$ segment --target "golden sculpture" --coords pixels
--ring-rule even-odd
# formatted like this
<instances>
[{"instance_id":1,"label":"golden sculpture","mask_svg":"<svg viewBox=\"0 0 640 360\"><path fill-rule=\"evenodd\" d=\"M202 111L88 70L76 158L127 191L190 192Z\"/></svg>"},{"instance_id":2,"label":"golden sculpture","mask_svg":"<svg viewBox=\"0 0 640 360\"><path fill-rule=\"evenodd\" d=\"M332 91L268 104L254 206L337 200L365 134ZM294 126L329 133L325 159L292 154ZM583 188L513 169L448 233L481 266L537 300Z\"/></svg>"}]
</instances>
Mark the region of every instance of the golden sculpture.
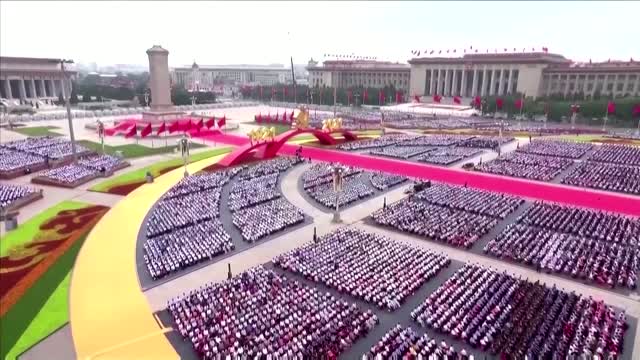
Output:
<instances>
[{"instance_id":1,"label":"golden sculpture","mask_svg":"<svg viewBox=\"0 0 640 360\"><path fill-rule=\"evenodd\" d=\"M322 125L323 125L321 130L329 132L341 129L342 125L342 119L340 118L333 118L331 119L327 119L323 120Z\"/></svg>"},{"instance_id":2,"label":"golden sculpture","mask_svg":"<svg viewBox=\"0 0 640 360\"><path fill-rule=\"evenodd\" d=\"M276 131L275 127L268 128L266 127L258 127L254 128L247 134L251 141L251 143L256 142L271 140L275 139Z\"/></svg>"},{"instance_id":3,"label":"golden sculpture","mask_svg":"<svg viewBox=\"0 0 640 360\"><path fill-rule=\"evenodd\" d=\"M309 112L307 107L305 106L300 106L298 115L297 116L294 124L292 125L296 128L300 129L304 129L308 128L309 124Z\"/></svg>"}]
</instances>

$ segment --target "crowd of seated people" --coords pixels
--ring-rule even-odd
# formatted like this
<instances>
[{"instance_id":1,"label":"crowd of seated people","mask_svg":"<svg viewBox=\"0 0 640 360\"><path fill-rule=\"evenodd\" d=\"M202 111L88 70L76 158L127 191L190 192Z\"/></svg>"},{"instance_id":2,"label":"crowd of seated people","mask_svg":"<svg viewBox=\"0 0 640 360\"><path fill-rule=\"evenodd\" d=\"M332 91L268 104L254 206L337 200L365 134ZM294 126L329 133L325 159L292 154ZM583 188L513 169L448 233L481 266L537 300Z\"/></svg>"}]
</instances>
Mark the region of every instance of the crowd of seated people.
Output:
<instances>
[{"instance_id":1,"label":"crowd of seated people","mask_svg":"<svg viewBox=\"0 0 640 360\"><path fill-rule=\"evenodd\" d=\"M437 149L433 147L419 146L405 146L394 145L381 148L376 148L369 152L369 154L374 155L391 157L395 158L406 159L426 153Z\"/></svg>"},{"instance_id":2,"label":"crowd of seated people","mask_svg":"<svg viewBox=\"0 0 640 360\"><path fill-rule=\"evenodd\" d=\"M37 155L44 157L47 157L53 160L57 160L70 157L73 153L72 146L70 142L62 143L45 147L41 147L28 150L28 152ZM79 156L86 155L92 152L84 146L76 144L76 155Z\"/></svg>"},{"instance_id":3,"label":"crowd of seated people","mask_svg":"<svg viewBox=\"0 0 640 360\"><path fill-rule=\"evenodd\" d=\"M583 143L567 141L537 140L535 140L525 145L515 151L532 154L547 156L560 157L572 159L579 159L594 147L588 143Z\"/></svg>"},{"instance_id":4,"label":"crowd of seated people","mask_svg":"<svg viewBox=\"0 0 640 360\"><path fill-rule=\"evenodd\" d=\"M586 298L541 284L515 278L507 274L474 265L467 264L444 283L411 313L412 318L421 325L446 333L471 345L506 359L552 359L559 359L584 357L589 358L618 358L623 352L624 331L628 328L624 311L618 313L611 307L590 297Z\"/></svg>"},{"instance_id":5,"label":"crowd of seated people","mask_svg":"<svg viewBox=\"0 0 640 360\"><path fill-rule=\"evenodd\" d=\"M526 153L517 152L513 152L489 162L480 164L476 166L476 170L495 174L541 181L551 181L563 171L570 167L573 163L573 160L561 157L535 155Z\"/></svg>"},{"instance_id":6,"label":"crowd of seated people","mask_svg":"<svg viewBox=\"0 0 640 360\"><path fill-rule=\"evenodd\" d=\"M407 139L403 141L400 145L405 146L446 146L450 146L457 145L465 141L469 140L473 138L473 136L461 135L432 135L428 136L415 136Z\"/></svg>"},{"instance_id":7,"label":"crowd of seated people","mask_svg":"<svg viewBox=\"0 0 640 360\"><path fill-rule=\"evenodd\" d=\"M574 170L561 181L565 184L598 189L640 195L640 166L636 166L590 161L584 161L578 165Z\"/></svg>"},{"instance_id":8,"label":"crowd of seated people","mask_svg":"<svg viewBox=\"0 0 640 360\"><path fill-rule=\"evenodd\" d=\"M409 197L377 211L372 214L372 218L377 224L390 227L405 232L411 233L454 246L468 248L496 225L499 219L503 219L517 208L521 201L512 197L487 193L483 191L440 185L436 185L435 189L428 188ZM490 204L481 204L483 200L493 202Z\"/></svg>"},{"instance_id":9,"label":"crowd of seated people","mask_svg":"<svg viewBox=\"0 0 640 360\"><path fill-rule=\"evenodd\" d=\"M371 310L363 311L355 305L343 301L262 267L256 267L222 283L212 283L170 301L168 307L178 333L191 344L198 357L202 359L329 359L334 360L360 338L365 336L380 321Z\"/></svg>"},{"instance_id":10,"label":"crowd of seated people","mask_svg":"<svg viewBox=\"0 0 640 360\"><path fill-rule=\"evenodd\" d=\"M415 138L415 135L397 134L388 134L376 138L356 141L340 144L337 148L341 150L359 150L377 148L384 147L397 144L411 138Z\"/></svg>"},{"instance_id":11,"label":"crowd of seated people","mask_svg":"<svg viewBox=\"0 0 640 360\"><path fill-rule=\"evenodd\" d=\"M302 162L301 158L295 157L280 157L275 159L265 161L261 161L256 164L247 165L243 167L244 171L238 175L239 180L245 180L270 174L281 173Z\"/></svg>"},{"instance_id":12,"label":"crowd of seated people","mask_svg":"<svg viewBox=\"0 0 640 360\"><path fill-rule=\"evenodd\" d=\"M640 146L622 145L613 145L605 144L597 147L595 151L590 155L589 160L593 161L626 165L640 166Z\"/></svg>"},{"instance_id":13,"label":"crowd of seated people","mask_svg":"<svg viewBox=\"0 0 640 360\"><path fill-rule=\"evenodd\" d=\"M233 212L242 209L280 197L280 193L277 188L279 173L273 173L265 175L254 177L250 179L237 181L233 184L229 195L228 202L229 210Z\"/></svg>"},{"instance_id":14,"label":"crowd of seated people","mask_svg":"<svg viewBox=\"0 0 640 360\"><path fill-rule=\"evenodd\" d=\"M65 140L58 137L45 136L41 137L30 137L25 139L8 142L1 145L0 146L6 148L24 152L28 152L29 150L46 147L50 147L58 145L65 143Z\"/></svg>"},{"instance_id":15,"label":"crowd of seated people","mask_svg":"<svg viewBox=\"0 0 640 360\"><path fill-rule=\"evenodd\" d=\"M72 184L97 176L98 172L92 169L86 167L73 164L51 169L44 172L38 176L40 178L47 179L47 180L62 184Z\"/></svg>"},{"instance_id":16,"label":"crowd of seated people","mask_svg":"<svg viewBox=\"0 0 640 360\"><path fill-rule=\"evenodd\" d=\"M152 279L159 279L171 273L233 250L234 246L230 236L224 229L222 224L217 218L213 218L154 237L147 239L143 246L144 250L144 259Z\"/></svg>"},{"instance_id":17,"label":"crowd of seated people","mask_svg":"<svg viewBox=\"0 0 640 360\"><path fill-rule=\"evenodd\" d=\"M304 189L311 188L323 184L329 183L333 181L333 169L330 163L323 162L319 162L314 164L306 170L303 173L301 177ZM361 169L354 167L342 168L342 173L344 178L361 173Z\"/></svg>"},{"instance_id":18,"label":"crowd of seated people","mask_svg":"<svg viewBox=\"0 0 640 360\"><path fill-rule=\"evenodd\" d=\"M498 193L455 185L439 184L433 184L432 186L421 191L415 194L415 198L435 205L444 206L477 214L489 216L504 219L511 213L517 209L524 201L523 199Z\"/></svg>"},{"instance_id":19,"label":"crowd of seated people","mask_svg":"<svg viewBox=\"0 0 640 360\"><path fill-rule=\"evenodd\" d=\"M16 201L32 195L37 193L39 191L37 189L30 187L21 185L7 184L0 184L0 209L6 209Z\"/></svg>"},{"instance_id":20,"label":"crowd of seated people","mask_svg":"<svg viewBox=\"0 0 640 360\"><path fill-rule=\"evenodd\" d=\"M323 206L330 208L335 207L336 201L336 196L340 207L371 196L375 193L373 189L365 183L365 176L362 174L357 174L348 177L344 177L342 181L342 189L337 194L334 189L334 185L332 182L328 182L312 187L306 188L305 190L308 195Z\"/></svg>"},{"instance_id":21,"label":"crowd of seated people","mask_svg":"<svg viewBox=\"0 0 640 360\"><path fill-rule=\"evenodd\" d=\"M315 282L319 282L390 311L398 309L406 298L414 293L426 282L437 275L441 270L449 265L450 261L446 256L436 254L430 251L400 243L380 235L349 227L342 227L322 237L318 241L280 255L273 260L275 265L301 275Z\"/></svg>"},{"instance_id":22,"label":"crowd of seated people","mask_svg":"<svg viewBox=\"0 0 640 360\"><path fill-rule=\"evenodd\" d=\"M502 145L515 140L515 138L511 137L489 136L477 136L470 139L465 140L457 145L467 147L474 148L478 148L495 149Z\"/></svg>"},{"instance_id":23,"label":"crowd of seated people","mask_svg":"<svg viewBox=\"0 0 640 360\"><path fill-rule=\"evenodd\" d=\"M229 182L230 178L238 173L237 169L191 175L183 179L164 194L152 210L146 222L146 239L143 246L146 265L149 272L153 279L159 279L173 272L180 270L218 255L231 251L234 247L230 237L219 220L222 186Z\"/></svg>"},{"instance_id":24,"label":"crowd of seated people","mask_svg":"<svg viewBox=\"0 0 640 360\"><path fill-rule=\"evenodd\" d=\"M416 158L417 161L422 162L441 165L449 165L467 158L481 153L481 151L471 148L451 147L444 148L429 152L420 156Z\"/></svg>"},{"instance_id":25,"label":"crowd of seated people","mask_svg":"<svg viewBox=\"0 0 640 360\"><path fill-rule=\"evenodd\" d=\"M124 161L117 157L109 155L104 154L100 155L86 157L79 160L78 163L79 165L98 171L102 171L111 172L117 169L123 165Z\"/></svg>"},{"instance_id":26,"label":"crowd of seated people","mask_svg":"<svg viewBox=\"0 0 640 360\"><path fill-rule=\"evenodd\" d=\"M301 210L282 198L278 198L267 202L233 212L232 218L233 224L239 229L244 240L251 243L259 240L274 233L304 222L304 215Z\"/></svg>"},{"instance_id":27,"label":"crowd of seated people","mask_svg":"<svg viewBox=\"0 0 640 360\"><path fill-rule=\"evenodd\" d=\"M369 178L373 186L378 190L382 191L402 183L408 180L406 176L395 175L387 173L381 172L369 172Z\"/></svg>"},{"instance_id":28,"label":"crowd of seated people","mask_svg":"<svg viewBox=\"0 0 640 360\"><path fill-rule=\"evenodd\" d=\"M6 148L0 148L0 172L10 172L22 169L26 169L32 167L41 166L45 163L45 159L43 157L23 152L13 150Z\"/></svg>"},{"instance_id":29,"label":"crowd of seated people","mask_svg":"<svg viewBox=\"0 0 640 360\"><path fill-rule=\"evenodd\" d=\"M536 203L519 217L516 223L510 225L500 234L485 246L484 251L498 257L512 260L550 272L561 273L606 286L613 287L618 286L632 289L637 286L637 277L640 270L640 219L605 213L600 211L582 209L552 204Z\"/></svg>"},{"instance_id":30,"label":"crowd of seated people","mask_svg":"<svg viewBox=\"0 0 640 360\"><path fill-rule=\"evenodd\" d=\"M453 346L449 345L444 341L439 343L434 339L425 334L421 336L411 327L403 328L399 323L386 333L367 353L362 356L362 360L403 359L439 359L462 360L472 360L473 356L468 355L464 349L458 353Z\"/></svg>"}]
</instances>

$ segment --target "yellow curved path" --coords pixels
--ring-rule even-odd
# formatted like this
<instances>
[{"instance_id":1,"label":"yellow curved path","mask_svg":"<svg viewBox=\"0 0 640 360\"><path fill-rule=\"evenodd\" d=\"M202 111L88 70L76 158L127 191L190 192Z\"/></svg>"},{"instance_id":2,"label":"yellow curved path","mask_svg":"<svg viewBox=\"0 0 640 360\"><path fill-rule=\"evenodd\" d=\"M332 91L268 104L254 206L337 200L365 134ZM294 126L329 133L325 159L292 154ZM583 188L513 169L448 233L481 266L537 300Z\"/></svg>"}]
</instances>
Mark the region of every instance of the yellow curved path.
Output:
<instances>
[{"instance_id":1,"label":"yellow curved path","mask_svg":"<svg viewBox=\"0 0 640 360\"><path fill-rule=\"evenodd\" d=\"M136 241L138 232L147 213L160 196L183 177L184 168L179 168L156 179L154 183L141 186L119 202L105 215L88 236L76 260L72 275L69 298L70 323L74 345L78 359L179 359L178 355L163 334L170 329L161 329L155 320L148 302L141 290L136 271ZM189 172L193 173L217 162L227 154L193 163L188 166Z\"/></svg>"}]
</instances>

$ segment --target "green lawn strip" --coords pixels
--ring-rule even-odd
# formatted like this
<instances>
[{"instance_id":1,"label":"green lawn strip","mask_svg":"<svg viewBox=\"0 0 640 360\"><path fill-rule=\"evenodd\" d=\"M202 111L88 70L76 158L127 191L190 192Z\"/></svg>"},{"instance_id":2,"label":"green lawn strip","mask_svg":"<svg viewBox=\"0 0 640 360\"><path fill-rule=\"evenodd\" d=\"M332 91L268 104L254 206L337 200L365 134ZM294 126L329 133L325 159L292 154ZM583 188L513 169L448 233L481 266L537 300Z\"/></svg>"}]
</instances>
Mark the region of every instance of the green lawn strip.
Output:
<instances>
[{"instance_id":1,"label":"green lawn strip","mask_svg":"<svg viewBox=\"0 0 640 360\"><path fill-rule=\"evenodd\" d=\"M10 249L18 245L30 242L39 231L40 226L46 221L58 214L58 212L65 210L77 209L86 207L88 204L79 202L69 201L64 201L40 213L26 222L19 225L17 229L8 232L5 236L0 239L0 257L5 257Z\"/></svg>"},{"instance_id":2,"label":"green lawn strip","mask_svg":"<svg viewBox=\"0 0 640 360\"><path fill-rule=\"evenodd\" d=\"M89 231L85 235L76 241L74 245L48 270L0 320L0 359L9 359L14 360L19 355L69 321L69 310L68 297L71 270L77 255Z\"/></svg>"},{"instance_id":3,"label":"green lawn strip","mask_svg":"<svg viewBox=\"0 0 640 360\"><path fill-rule=\"evenodd\" d=\"M160 175L162 171L168 168L182 165L182 159L178 158L168 160L156 163L140 169L132 171L110 179L95 185L89 190L100 192L107 192L112 187L139 181L144 180L148 170L155 176ZM231 151L232 147L227 147L223 148L219 148L194 154L190 156L190 163L202 160Z\"/></svg>"},{"instance_id":4,"label":"green lawn strip","mask_svg":"<svg viewBox=\"0 0 640 360\"><path fill-rule=\"evenodd\" d=\"M165 142L161 140L157 140L157 146L153 148L138 144L133 144L117 145L113 146L105 144L105 153L111 155L115 154L115 152L120 150L125 158L135 158L160 154L173 153L176 147L173 143L165 147ZM102 151L102 147L100 143L87 140L79 140L79 144L96 152L101 153ZM204 145L196 143L192 143L190 148L202 148Z\"/></svg>"},{"instance_id":5,"label":"green lawn strip","mask_svg":"<svg viewBox=\"0 0 640 360\"><path fill-rule=\"evenodd\" d=\"M55 132L49 130L55 129L59 129L59 127L53 126L42 126L38 127L21 127L13 128L12 131L25 135L30 136L63 136L63 134Z\"/></svg>"}]
</instances>

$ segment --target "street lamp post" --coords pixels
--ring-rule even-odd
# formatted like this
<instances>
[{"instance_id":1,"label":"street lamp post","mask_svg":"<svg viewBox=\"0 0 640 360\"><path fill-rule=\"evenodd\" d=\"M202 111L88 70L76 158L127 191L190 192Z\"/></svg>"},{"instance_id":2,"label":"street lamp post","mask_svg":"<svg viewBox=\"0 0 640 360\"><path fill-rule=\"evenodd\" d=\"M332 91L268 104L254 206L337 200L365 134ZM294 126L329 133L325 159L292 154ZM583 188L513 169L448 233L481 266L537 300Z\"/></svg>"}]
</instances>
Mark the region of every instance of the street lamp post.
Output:
<instances>
[{"instance_id":1,"label":"street lamp post","mask_svg":"<svg viewBox=\"0 0 640 360\"><path fill-rule=\"evenodd\" d=\"M61 70L63 77L63 83L62 85L65 92L65 102L68 122L70 138L72 150L72 156L74 164L77 160L77 155L76 148L74 131L73 127L71 109L70 103L70 99L72 88L68 73L65 68L65 64L73 64L75 61L68 59L59 59Z\"/></svg>"},{"instance_id":2,"label":"street lamp post","mask_svg":"<svg viewBox=\"0 0 640 360\"><path fill-rule=\"evenodd\" d=\"M148 90L146 91L145 91L144 95L145 103L145 107L148 107L149 105L149 99L150 95Z\"/></svg>"},{"instance_id":3,"label":"street lamp post","mask_svg":"<svg viewBox=\"0 0 640 360\"><path fill-rule=\"evenodd\" d=\"M332 167L333 173L333 184L335 195L335 213L334 211L332 222L337 223L341 222L339 210L339 200L340 194L342 190L342 184L343 176L342 169L338 164Z\"/></svg>"},{"instance_id":4,"label":"street lamp post","mask_svg":"<svg viewBox=\"0 0 640 360\"><path fill-rule=\"evenodd\" d=\"M188 177L189 175L187 168L187 165L189 154L190 141L185 133L182 138L178 141L178 146L181 152L182 160L183 158L184 173L184 177Z\"/></svg>"}]
</instances>

